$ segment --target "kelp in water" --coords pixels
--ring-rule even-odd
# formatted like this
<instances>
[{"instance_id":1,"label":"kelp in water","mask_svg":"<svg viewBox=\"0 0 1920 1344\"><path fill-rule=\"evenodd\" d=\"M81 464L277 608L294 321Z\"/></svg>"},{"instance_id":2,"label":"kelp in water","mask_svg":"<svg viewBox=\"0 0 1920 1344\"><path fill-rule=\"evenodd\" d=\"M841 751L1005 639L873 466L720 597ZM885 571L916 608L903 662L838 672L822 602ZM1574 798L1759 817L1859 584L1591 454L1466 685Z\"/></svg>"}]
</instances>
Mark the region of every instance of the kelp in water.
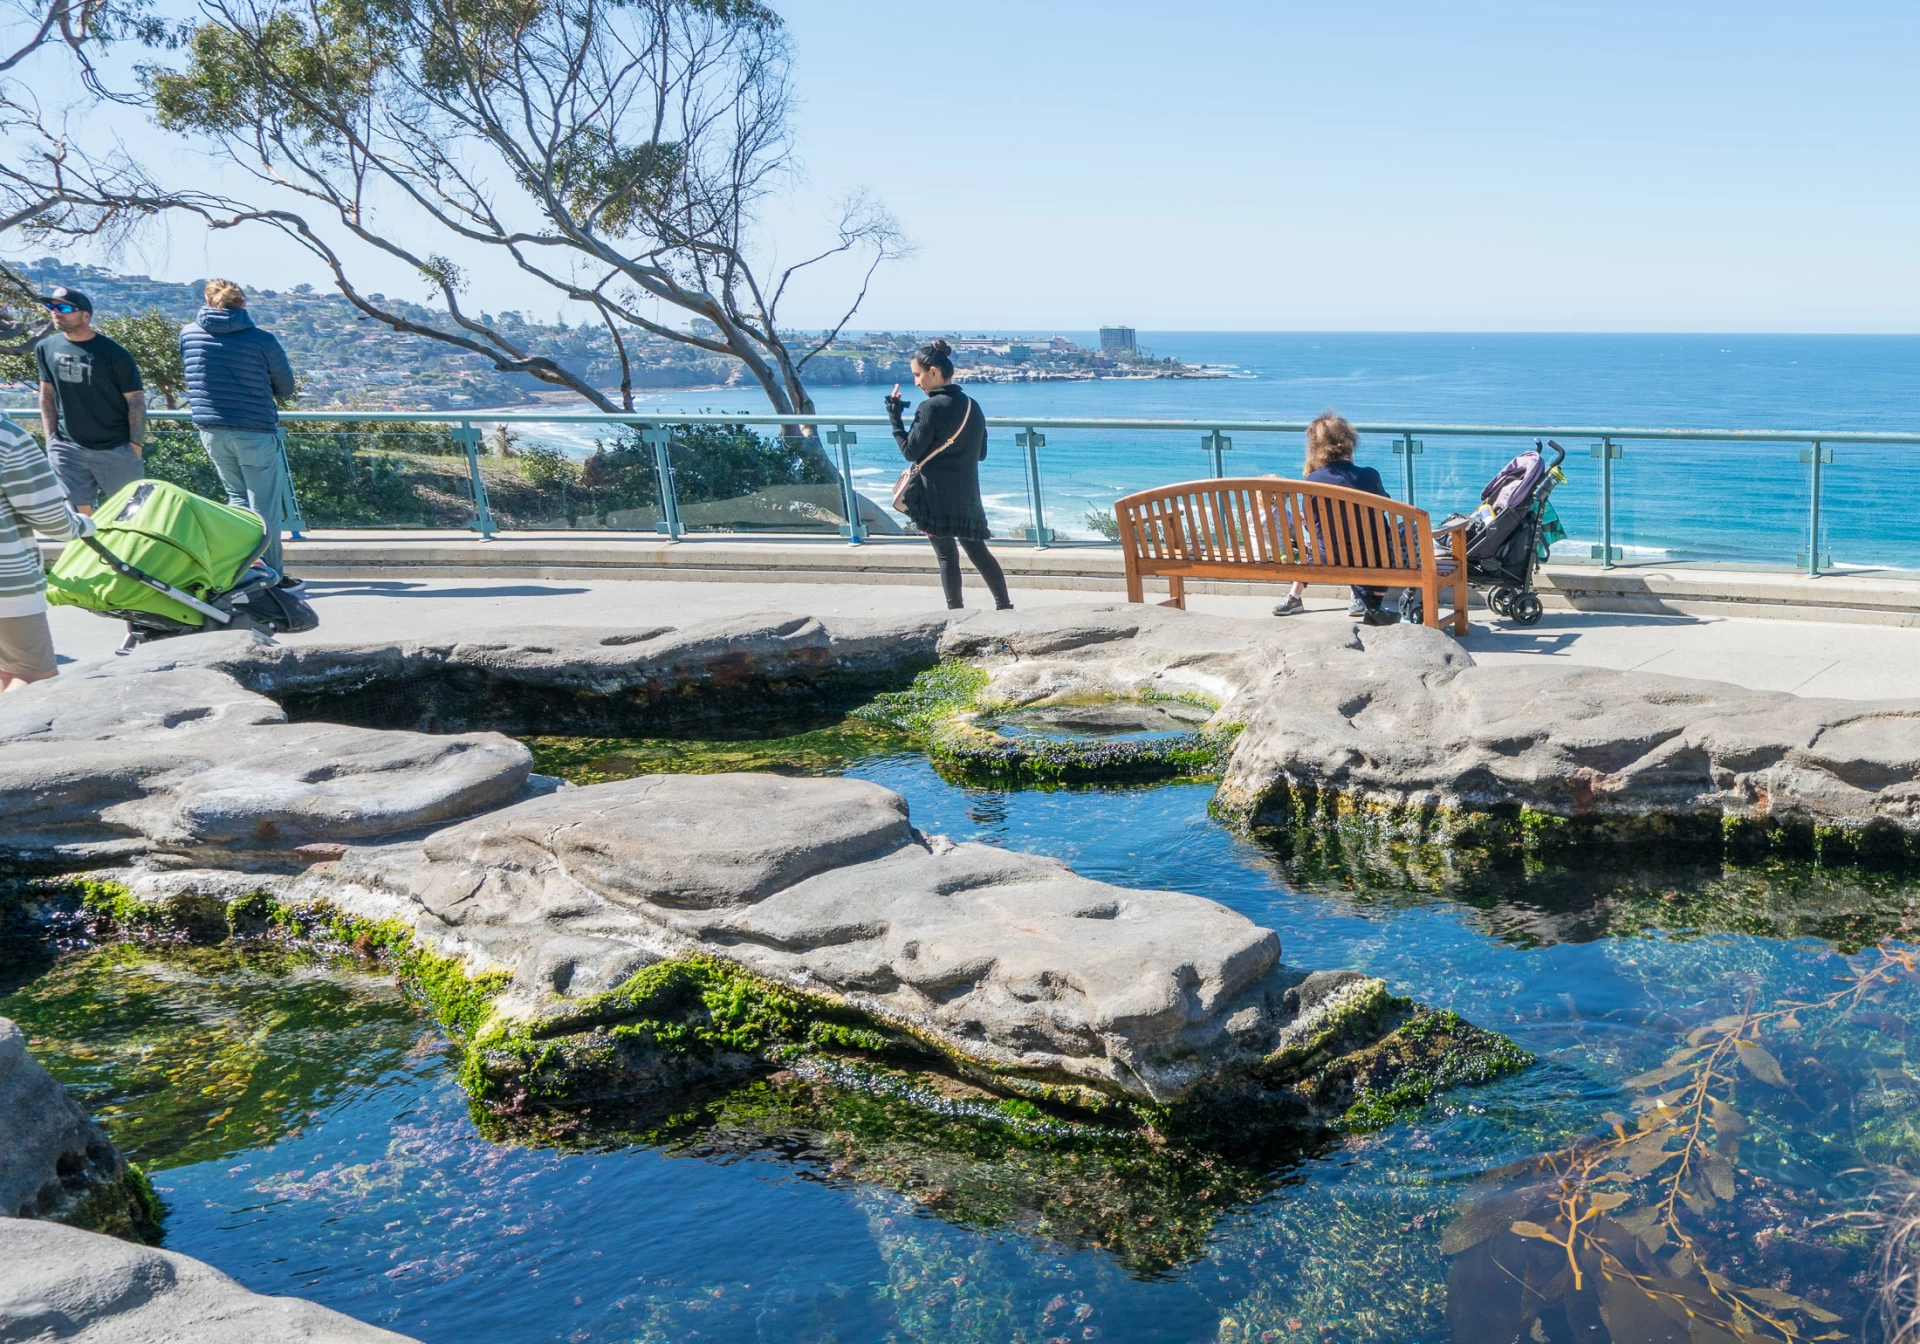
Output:
<instances>
[{"instance_id":1,"label":"kelp in water","mask_svg":"<svg viewBox=\"0 0 1920 1344\"><path fill-rule=\"evenodd\" d=\"M1915 952L1888 942L1859 955L1841 987L1821 997L1747 1005L1692 1029L1662 1064L1625 1082L1636 1095L1628 1114L1605 1115L1606 1130L1496 1174L1493 1189L1467 1202L1443 1236L1441 1251L1454 1257L1448 1277L1448 1315L1455 1339L1594 1340L1600 1327L1615 1344L1782 1344L1851 1338L1841 1326L1861 1318L1869 1306L1864 1234L1832 1219L1830 1203L1802 1198L1791 1180L1767 1179L1743 1150L1789 1124L1803 1129L1811 1117L1778 1057L1792 1044L1814 1070L1848 1027L1881 1025L1876 1003L1915 978ZM1809 1251L1797 1263L1767 1251L1795 1245ZM1828 1076L1817 1090L1824 1096L1852 1098ZM1871 1117L1855 1138L1871 1141ZM1740 1229L1757 1225L1760 1235L1742 1239ZM1857 1259L1856 1274L1839 1272Z\"/></svg>"}]
</instances>

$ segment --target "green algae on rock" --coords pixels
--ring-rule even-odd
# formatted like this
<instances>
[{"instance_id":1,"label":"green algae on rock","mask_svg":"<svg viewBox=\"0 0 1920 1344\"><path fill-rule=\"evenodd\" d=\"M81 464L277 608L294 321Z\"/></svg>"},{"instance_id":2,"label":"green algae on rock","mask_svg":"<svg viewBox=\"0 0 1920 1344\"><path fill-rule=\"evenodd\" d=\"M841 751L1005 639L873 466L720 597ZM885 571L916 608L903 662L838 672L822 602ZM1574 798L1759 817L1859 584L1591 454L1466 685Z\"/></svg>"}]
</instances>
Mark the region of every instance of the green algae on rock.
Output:
<instances>
[{"instance_id":1,"label":"green algae on rock","mask_svg":"<svg viewBox=\"0 0 1920 1344\"><path fill-rule=\"evenodd\" d=\"M854 714L908 731L942 775L969 783L1046 786L1103 783L1143 783L1219 777L1239 726L1208 726L1219 706L1199 695L1080 693L1014 702L989 696L990 671L966 660L948 659L920 674L908 690L879 696ZM1148 736L1125 736L1128 730L1147 732Z\"/></svg>"},{"instance_id":2,"label":"green algae on rock","mask_svg":"<svg viewBox=\"0 0 1920 1344\"><path fill-rule=\"evenodd\" d=\"M1714 855L1600 849L1585 852L1519 853L1462 849L1395 838L1362 828L1289 827L1260 829L1253 837L1280 876L1294 889L1366 909L1445 901L1467 908L1476 924L1501 940L1527 947L1656 933L1681 937L1717 933L1744 933L1767 938L1813 937L1849 953L1920 924L1920 895L1909 876L1897 870L1864 865L1825 865L1812 860L1771 854L1751 861L1726 861Z\"/></svg>"},{"instance_id":3,"label":"green algae on rock","mask_svg":"<svg viewBox=\"0 0 1920 1344\"><path fill-rule=\"evenodd\" d=\"M758 771L807 776L838 774L856 761L914 750L913 739L904 731L864 717L851 716L829 726L775 736L748 739L608 738L534 736L523 739L533 752L535 770L581 786L657 773L720 773Z\"/></svg>"},{"instance_id":4,"label":"green algae on rock","mask_svg":"<svg viewBox=\"0 0 1920 1344\"><path fill-rule=\"evenodd\" d=\"M947 1076L812 1056L770 1074L684 1098L665 1114L596 1106L589 1112L494 1114L486 1131L500 1139L594 1149L640 1143L674 1155L715 1159L774 1152L825 1179L897 1192L926 1216L964 1227L1023 1233L1073 1249L1102 1249L1135 1275L1161 1274L1201 1257L1221 1215L1263 1197L1290 1166L1325 1149L1326 1135L1292 1131L1237 1151L1182 1144L1147 1129L1124 1130L1000 1097Z\"/></svg>"}]
</instances>

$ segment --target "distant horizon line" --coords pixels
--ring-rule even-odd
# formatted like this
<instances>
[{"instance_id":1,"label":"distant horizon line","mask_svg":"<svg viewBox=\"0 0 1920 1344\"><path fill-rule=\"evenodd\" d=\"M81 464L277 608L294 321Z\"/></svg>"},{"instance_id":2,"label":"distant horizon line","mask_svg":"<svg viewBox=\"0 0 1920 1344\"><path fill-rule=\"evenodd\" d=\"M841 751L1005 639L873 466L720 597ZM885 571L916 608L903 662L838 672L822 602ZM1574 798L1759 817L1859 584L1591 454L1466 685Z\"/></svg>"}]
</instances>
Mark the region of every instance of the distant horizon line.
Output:
<instances>
[{"instance_id":1,"label":"distant horizon line","mask_svg":"<svg viewBox=\"0 0 1920 1344\"><path fill-rule=\"evenodd\" d=\"M1379 328L1329 329L1196 327L1192 328L1150 328L1137 326L1132 329L1142 338L1151 335L1258 335L1336 337L1369 336L1604 337L1608 336L1695 337L1723 339L1790 338L1813 336L1855 338L1920 338L1920 328L1909 331L1792 330L1740 331L1701 329L1563 329ZM929 327L848 327L843 334L860 335L968 335L995 336L1052 334L1071 335L1097 333L1101 328L1027 326Z\"/></svg>"}]
</instances>

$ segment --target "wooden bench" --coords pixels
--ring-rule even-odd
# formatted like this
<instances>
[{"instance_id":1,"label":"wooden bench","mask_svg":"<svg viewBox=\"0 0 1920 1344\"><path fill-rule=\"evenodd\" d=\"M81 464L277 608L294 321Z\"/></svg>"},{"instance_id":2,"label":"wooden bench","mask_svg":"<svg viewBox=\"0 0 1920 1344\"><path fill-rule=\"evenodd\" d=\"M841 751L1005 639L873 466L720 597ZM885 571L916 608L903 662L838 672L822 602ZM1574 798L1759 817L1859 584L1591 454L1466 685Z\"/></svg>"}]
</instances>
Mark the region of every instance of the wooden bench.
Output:
<instances>
[{"instance_id":1,"label":"wooden bench","mask_svg":"<svg viewBox=\"0 0 1920 1344\"><path fill-rule=\"evenodd\" d=\"M1201 480L1160 487L1123 497L1114 505L1125 561L1128 601L1144 602L1144 578L1166 577L1170 591L1169 605L1184 609L1185 579L1264 580L1420 588L1424 624L1439 628L1439 597L1444 584L1453 588L1453 633L1463 636L1468 630L1465 542L1462 530L1447 531L1452 572L1441 575L1430 517L1425 511L1365 492L1323 484L1263 477Z\"/></svg>"}]
</instances>

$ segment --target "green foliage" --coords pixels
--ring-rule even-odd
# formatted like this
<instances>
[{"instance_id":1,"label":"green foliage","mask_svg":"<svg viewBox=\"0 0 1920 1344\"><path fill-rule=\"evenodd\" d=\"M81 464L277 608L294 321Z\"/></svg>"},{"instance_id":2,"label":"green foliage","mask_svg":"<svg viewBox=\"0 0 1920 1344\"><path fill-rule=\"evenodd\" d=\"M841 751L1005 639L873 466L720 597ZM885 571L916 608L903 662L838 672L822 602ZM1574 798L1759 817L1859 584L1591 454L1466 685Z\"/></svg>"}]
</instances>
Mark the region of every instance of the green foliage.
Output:
<instances>
[{"instance_id":1,"label":"green foliage","mask_svg":"<svg viewBox=\"0 0 1920 1344\"><path fill-rule=\"evenodd\" d=\"M186 393L184 366L179 344L180 325L159 308L151 307L140 313L115 315L97 322L98 330L128 349L139 368L150 406L158 399L169 409L176 409L183 403Z\"/></svg>"},{"instance_id":2,"label":"green foliage","mask_svg":"<svg viewBox=\"0 0 1920 1344\"><path fill-rule=\"evenodd\" d=\"M444 525L445 515L420 491L407 459L394 450L403 443L408 451L439 454L438 444L446 440L443 426L421 426L415 433L403 436L403 426L384 426L374 435L329 431L325 424L302 424L288 433L287 454L302 518L312 527L395 526ZM465 478L464 464L458 474Z\"/></svg>"},{"instance_id":3,"label":"green foliage","mask_svg":"<svg viewBox=\"0 0 1920 1344\"><path fill-rule=\"evenodd\" d=\"M143 458L143 468L147 476L167 481L207 498L224 501L227 497L218 475L196 431L190 426L169 422L152 422L149 427L149 434Z\"/></svg>"},{"instance_id":4,"label":"green foliage","mask_svg":"<svg viewBox=\"0 0 1920 1344\"><path fill-rule=\"evenodd\" d=\"M555 490L564 485L571 485L578 479L579 469L563 455L550 447L537 445L521 449L518 454L521 473L530 484L540 490Z\"/></svg>"},{"instance_id":5,"label":"green foliage","mask_svg":"<svg viewBox=\"0 0 1920 1344\"><path fill-rule=\"evenodd\" d=\"M1091 509L1084 515L1084 522L1088 528L1109 541L1117 541L1119 537L1119 525L1115 514L1110 510Z\"/></svg>"},{"instance_id":6,"label":"green foliage","mask_svg":"<svg viewBox=\"0 0 1920 1344\"><path fill-rule=\"evenodd\" d=\"M550 162L550 177L547 183L528 183L532 190L548 189L563 197L570 215L614 237L647 230L650 223L672 201L677 181L687 164L684 146L650 142L621 146L599 130L574 136Z\"/></svg>"}]
</instances>

